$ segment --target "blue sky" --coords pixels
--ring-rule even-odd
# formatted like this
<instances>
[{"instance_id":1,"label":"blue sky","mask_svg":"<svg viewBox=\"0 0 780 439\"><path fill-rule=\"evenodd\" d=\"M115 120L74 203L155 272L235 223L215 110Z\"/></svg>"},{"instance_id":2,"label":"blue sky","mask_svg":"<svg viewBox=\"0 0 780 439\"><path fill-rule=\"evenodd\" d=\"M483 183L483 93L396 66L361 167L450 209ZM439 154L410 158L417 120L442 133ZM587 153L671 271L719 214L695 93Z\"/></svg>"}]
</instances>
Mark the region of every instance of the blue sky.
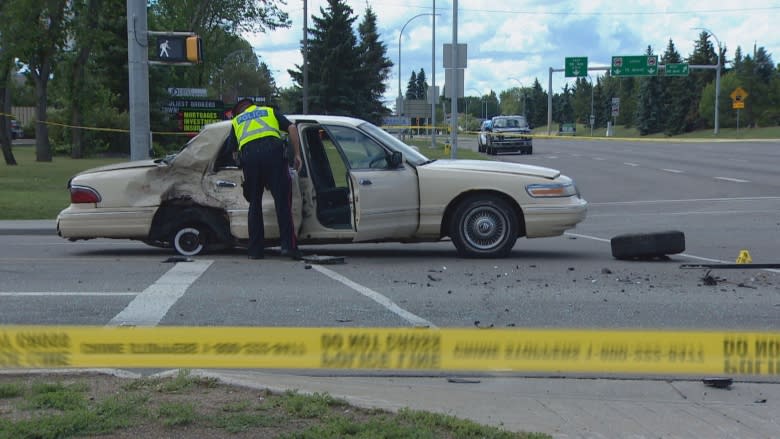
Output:
<instances>
[{"instance_id":1,"label":"blue sky","mask_svg":"<svg viewBox=\"0 0 780 439\"><path fill-rule=\"evenodd\" d=\"M468 44L468 64L465 74L465 94L475 96L522 85L530 86L537 78L546 91L549 68L563 69L566 57L588 57L589 67L609 67L612 55L643 55L649 44L661 56L671 38L682 57L688 57L703 27L709 29L727 50L726 59L731 59L739 45L744 54L752 53L754 44L765 48L776 64L780 61L780 1L742 0L738 2L706 2L683 0L616 1L612 0L567 1L562 0L489 2L482 0L458 0L458 43ZM392 109L398 92L399 31L408 22L401 37L401 89L405 88L412 71L425 70L430 85L432 81L432 17L428 15L411 19L417 14L433 14L434 0L410 0L382 1L348 0L360 23L368 2L377 16L380 35L387 48L387 55L395 65L387 83L386 104ZM292 20L291 28L264 34L245 35L263 61L269 65L280 88L292 85L287 70L301 63L300 44L303 34L303 0L288 0L287 6L280 6L289 13ZM445 81L441 46L453 40L453 1L436 0L435 55L435 82L440 88ZM328 4L323 0L308 0L308 16L321 16L320 9ZM574 81L561 73L553 73L553 91L558 92L565 83ZM591 80L603 73L591 71Z\"/></svg>"}]
</instances>

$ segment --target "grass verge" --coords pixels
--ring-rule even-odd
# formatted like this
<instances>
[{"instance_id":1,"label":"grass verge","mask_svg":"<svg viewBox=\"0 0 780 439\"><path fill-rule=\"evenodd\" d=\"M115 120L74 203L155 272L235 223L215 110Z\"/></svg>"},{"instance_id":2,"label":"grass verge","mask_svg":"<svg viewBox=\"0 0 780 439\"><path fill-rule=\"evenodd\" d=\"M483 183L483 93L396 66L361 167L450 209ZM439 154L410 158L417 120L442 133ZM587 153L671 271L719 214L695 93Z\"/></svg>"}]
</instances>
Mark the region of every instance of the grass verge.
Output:
<instances>
[{"instance_id":1,"label":"grass verge","mask_svg":"<svg viewBox=\"0 0 780 439\"><path fill-rule=\"evenodd\" d=\"M213 379L195 376L183 369L174 377L130 379L98 374L57 376L26 376L0 375L0 439L65 438L89 437L122 438L149 437L247 438L266 437L273 438L330 439L351 437L370 438L459 438L534 439L551 438L547 434L511 432L446 415L403 409L397 413L359 408L325 394L306 395L292 391L281 393L225 385Z\"/></svg>"}]
</instances>

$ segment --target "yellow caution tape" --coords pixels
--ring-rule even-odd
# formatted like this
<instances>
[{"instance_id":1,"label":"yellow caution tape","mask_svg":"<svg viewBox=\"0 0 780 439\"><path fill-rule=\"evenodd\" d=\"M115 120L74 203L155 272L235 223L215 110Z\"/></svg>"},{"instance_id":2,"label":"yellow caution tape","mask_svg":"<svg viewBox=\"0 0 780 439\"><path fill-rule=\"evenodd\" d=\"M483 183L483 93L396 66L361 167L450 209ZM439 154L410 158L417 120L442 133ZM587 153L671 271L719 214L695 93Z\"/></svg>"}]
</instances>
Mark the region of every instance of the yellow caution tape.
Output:
<instances>
[{"instance_id":1,"label":"yellow caution tape","mask_svg":"<svg viewBox=\"0 0 780 439\"><path fill-rule=\"evenodd\" d=\"M727 375L732 376L780 376L780 333L677 331L491 329L333 328L175 327L96 327L0 326L0 368L169 368L261 368L402 370L536 372Z\"/></svg>"}]
</instances>

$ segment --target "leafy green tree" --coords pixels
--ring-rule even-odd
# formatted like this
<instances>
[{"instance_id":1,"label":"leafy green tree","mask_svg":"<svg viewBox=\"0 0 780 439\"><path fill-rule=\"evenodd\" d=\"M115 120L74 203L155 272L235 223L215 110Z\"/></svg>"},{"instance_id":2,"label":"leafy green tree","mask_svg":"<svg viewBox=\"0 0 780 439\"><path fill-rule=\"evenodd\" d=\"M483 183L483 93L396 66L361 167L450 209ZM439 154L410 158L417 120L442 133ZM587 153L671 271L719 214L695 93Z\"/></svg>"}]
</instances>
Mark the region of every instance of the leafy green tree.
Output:
<instances>
[{"instance_id":1,"label":"leafy green tree","mask_svg":"<svg viewBox=\"0 0 780 439\"><path fill-rule=\"evenodd\" d=\"M12 79L15 72L15 68L14 57L11 48L12 42L7 37L8 34L5 29L4 23L8 23L9 19L6 14L7 4L0 1L0 114L0 145L2 149L4 160L7 165L18 165L12 151L12 139L10 135L11 124L10 119L7 115L11 113L12 97Z\"/></svg>"},{"instance_id":2,"label":"leafy green tree","mask_svg":"<svg viewBox=\"0 0 780 439\"><path fill-rule=\"evenodd\" d=\"M359 107L363 109L365 118L376 124L381 124L382 118L391 112L383 105L382 98L387 89L386 82L390 75L393 64L386 55L387 51L386 45L380 41L377 29L377 17L369 5L358 29L360 43L359 47L361 63L361 71L360 80L357 86L360 96L360 102Z\"/></svg>"},{"instance_id":3,"label":"leafy green tree","mask_svg":"<svg viewBox=\"0 0 780 439\"><path fill-rule=\"evenodd\" d=\"M62 48L66 42L68 27L68 18L71 14L70 6L71 2L67 0L3 0L4 19L2 31L5 41L14 41L12 54L28 67L27 73L35 84L36 106L36 161L48 162L52 160L52 153L48 135L47 115L48 101L48 85Z\"/></svg>"}]
</instances>

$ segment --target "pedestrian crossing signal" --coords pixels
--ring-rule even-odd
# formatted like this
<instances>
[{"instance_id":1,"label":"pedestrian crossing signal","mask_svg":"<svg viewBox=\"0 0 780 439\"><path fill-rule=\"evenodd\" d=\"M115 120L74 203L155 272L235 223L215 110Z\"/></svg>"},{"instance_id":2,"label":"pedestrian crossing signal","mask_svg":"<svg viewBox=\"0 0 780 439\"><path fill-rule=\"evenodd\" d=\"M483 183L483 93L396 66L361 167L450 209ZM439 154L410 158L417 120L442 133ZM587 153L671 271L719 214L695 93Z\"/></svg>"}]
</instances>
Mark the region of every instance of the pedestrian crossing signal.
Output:
<instances>
[{"instance_id":1,"label":"pedestrian crossing signal","mask_svg":"<svg viewBox=\"0 0 780 439\"><path fill-rule=\"evenodd\" d=\"M202 63L202 47L201 38L198 36L190 36L186 38L186 60L193 63Z\"/></svg>"}]
</instances>

